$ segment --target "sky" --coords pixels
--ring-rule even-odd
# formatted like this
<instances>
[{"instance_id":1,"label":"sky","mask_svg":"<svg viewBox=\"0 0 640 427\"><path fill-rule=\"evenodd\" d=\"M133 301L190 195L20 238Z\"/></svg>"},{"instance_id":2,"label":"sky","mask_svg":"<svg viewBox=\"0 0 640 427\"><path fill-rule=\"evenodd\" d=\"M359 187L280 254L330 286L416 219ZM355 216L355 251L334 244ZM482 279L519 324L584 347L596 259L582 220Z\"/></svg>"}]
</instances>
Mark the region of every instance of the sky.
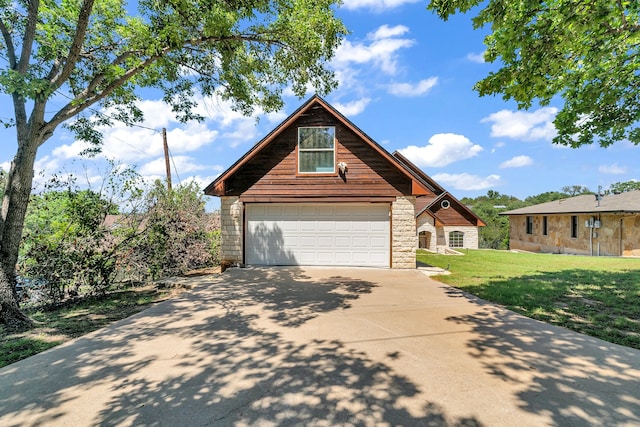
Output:
<instances>
[{"instance_id":1,"label":"sky","mask_svg":"<svg viewBox=\"0 0 640 427\"><path fill-rule=\"evenodd\" d=\"M581 185L595 191L616 182L640 179L637 147L627 142L619 142L605 149L595 145L574 149L551 144L555 129L552 122L560 103L518 111L515 103L496 96L480 97L473 89L474 84L500 65L483 62L485 29L474 30L471 23L472 13L456 15L444 23L426 9L426 2L414 0L345 0L337 13L350 31L330 64L339 81L339 87L323 98L389 152L398 150L457 198L481 196L491 190L522 199L548 191L559 191L566 185ZM300 99L285 91L285 107L281 112L246 117L232 111L225 102L215 99L198 99L198 110L207 119L202 123L180 124L159 97L148 96L139 104L147 119L142 125L134 128L119 125L103 130L104 142L101 157L85 161L78 156L86 146L61 127L40 149L36 165L36 189L52 174L73 170L83 164L86 181L96 185L100 180L100 158L112 158L123 164L135 166L140 174L151 180L165 176L161 128L166 128L174 185L194 180L203 188L237 160L314 94ZM7 170L15 152L15 132L11 129L0 129L0 168ZM0 118L11 118L10 98L2 93L0 97ZM207 210L219 208L219 198L207 197Z\"/></svg>"}]
</instances>

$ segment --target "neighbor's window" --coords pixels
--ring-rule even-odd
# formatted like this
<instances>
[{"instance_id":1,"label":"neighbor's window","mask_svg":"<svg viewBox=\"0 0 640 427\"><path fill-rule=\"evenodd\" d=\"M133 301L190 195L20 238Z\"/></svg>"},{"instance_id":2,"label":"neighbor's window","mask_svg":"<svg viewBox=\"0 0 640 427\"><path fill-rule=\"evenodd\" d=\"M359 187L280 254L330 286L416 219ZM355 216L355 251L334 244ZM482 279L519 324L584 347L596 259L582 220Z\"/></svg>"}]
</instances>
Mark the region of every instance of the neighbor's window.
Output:
<instances>
[{"instance_id":1,"label":"neighbor's window","mask_svg":"<svg viewBox=\"0 0 640 427\"><path fill-rule=\"evenodd\" d=\"M548 235L548 218L547 216L543 216L542 221L542 234L544 235Z\"/></svg>"},{"instance_id":2,"label":"neighbor's window","mask_svg":"<svg viewBox=\"0 0 640 427\"><path fill-rule=\"evenodd\" d=\"M571 237L573 238L577 238L578 236L578 216L574 216L571 216Z\"/></svg>"},{"instance_id":3,"label":"neighbor's window","mask_svg":"<svg viewBox=\"0 0 640 427\"><path fill-rule=\"evenodd\" d=\"M454 248L460 248L464 247L464 233L459 231L453 231L449 233L449 247Z\"/></svg>"},{"instance_id":4,"label":"neighbor's window","mask_svg":"<svg viewBox=\"0 0 640 427\"><path fill-rule=\"evenodd\" d=\"M526 233L529 234L533 234L533 217L531 216L527 216L526 219Z\"/></svg>"},{"instance_id":5,"label":"neighbor's window","mask_svg":"<svg viewBox=\"0 0 640 427\"><path fill-rule=\"evenodd\" d=\"M301 173L335 173L335 127L302 127L298 129L298 171Z\"/></svg>"}]
</instances>

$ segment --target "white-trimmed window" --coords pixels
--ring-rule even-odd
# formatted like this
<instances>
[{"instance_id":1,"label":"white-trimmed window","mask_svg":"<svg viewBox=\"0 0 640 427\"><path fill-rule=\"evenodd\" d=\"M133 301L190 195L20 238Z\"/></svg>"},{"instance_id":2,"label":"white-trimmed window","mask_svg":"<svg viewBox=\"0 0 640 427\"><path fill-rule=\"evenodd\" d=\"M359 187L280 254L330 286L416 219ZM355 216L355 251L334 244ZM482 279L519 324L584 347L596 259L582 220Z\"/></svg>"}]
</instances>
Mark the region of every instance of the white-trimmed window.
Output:
<instances>
[{"instance_id":1,"label":"white-trimmed window","mask_svg":"<svg viewBox=\"0 0 640 427\"><path fill-rule=\"evenodd\" d=\"M533 216L527 216L526 219L526 233L529 234L533 234Z\"/></svg>"},{"instance_id":2,"label":"white-trimmed window","mask_svg":"<svg viewBox=\"0 0 640 427\"><path fill-rule=\"evenodd\" d=\"M463 248L464 246L464 233L460 231L453 231L449 233L449 247L454 248Z\"/></svg>"},{"instance_id":3,"label":"white-trimmed window","mask_svg":"<svg viewBox=\"0 0 640 427\"><path fill-rule=\"evenodd\" d=\"M300 127L298 130L298 173L305 173L331 174L335 173L335 127Z\"/></svg>"}]
</instances>

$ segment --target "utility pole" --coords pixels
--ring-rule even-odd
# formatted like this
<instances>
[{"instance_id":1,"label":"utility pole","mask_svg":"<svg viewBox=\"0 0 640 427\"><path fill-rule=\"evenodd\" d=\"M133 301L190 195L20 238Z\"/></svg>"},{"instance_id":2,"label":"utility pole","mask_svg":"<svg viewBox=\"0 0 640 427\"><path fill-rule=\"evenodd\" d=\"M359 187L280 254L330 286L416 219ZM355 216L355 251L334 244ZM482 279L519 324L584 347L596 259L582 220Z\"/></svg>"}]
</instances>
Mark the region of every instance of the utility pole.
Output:
<instances>
[{"instance_id":1,"label":"utility pole","mask_svg":"<svg viewBox=\"0 0 640 427\"><path fill-rule=\"evenodd\" d=\"M162 129L163 141L164 151L166 171L167 183L167 188L170 192L172 190L171 173L168 147L166 131L166 127Z\"/></svg>"}]
</instances>

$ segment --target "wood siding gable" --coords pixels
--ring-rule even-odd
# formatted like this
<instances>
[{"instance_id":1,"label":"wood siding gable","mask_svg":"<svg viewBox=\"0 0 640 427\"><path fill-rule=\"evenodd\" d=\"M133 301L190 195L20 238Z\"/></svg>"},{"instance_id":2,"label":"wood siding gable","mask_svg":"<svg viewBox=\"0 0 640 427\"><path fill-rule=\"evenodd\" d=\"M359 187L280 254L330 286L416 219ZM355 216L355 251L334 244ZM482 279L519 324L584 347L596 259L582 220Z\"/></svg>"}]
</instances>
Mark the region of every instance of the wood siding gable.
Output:
<instances>
[{"instance_id":1,"label":"wood siding gable","mask_svg":"<svg viewBox=\"0 0 640 427\"><path fill-rule=\"evenodd\" d=\"M431 191L421 182L417 182L412 173L386 151L319 97L314 96L205 189L205 194L221 196L240 196L244 202L336 200L341 201L392 201L398 196L415 194L416 188L422 193ZM298 174L298 127L331 126L335 128L335 163L347 163L347 172L343 174L336 173L324 174Z\"/></svg>"}]
</instances>

